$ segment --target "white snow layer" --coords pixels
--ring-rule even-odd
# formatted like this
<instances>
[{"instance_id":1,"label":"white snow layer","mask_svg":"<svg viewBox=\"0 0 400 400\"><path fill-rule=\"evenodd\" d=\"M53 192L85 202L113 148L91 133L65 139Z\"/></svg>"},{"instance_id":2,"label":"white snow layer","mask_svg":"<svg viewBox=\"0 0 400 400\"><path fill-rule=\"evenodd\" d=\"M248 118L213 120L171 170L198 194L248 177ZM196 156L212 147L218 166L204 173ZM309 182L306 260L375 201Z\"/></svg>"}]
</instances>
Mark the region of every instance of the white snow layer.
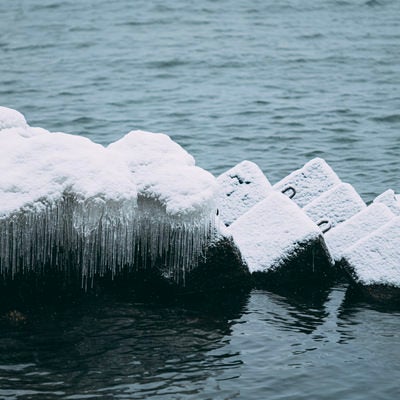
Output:
<instances>
[{"instance_id":1,"label":"white snow layer","mask_svg":"<svg viewBox=\"0 0 400 400\"><path fill-rule=\"evenodd\" d=\"M139 195L149 199L155 199L164 206L167 214L174 215L190 215L197 217L204 213L208 216L215 208L214 202L217 190L217 184L215 178L208 172L196 166L193 157L187 153L184 149L164 134L139 131L132 131L116 142L109 145L107 149L115 158L123 160L128 166L137 184Z\"/></svg>"},{"instance_id":2,"label":"white snow layer","mask_svg":"<svg viewBox=\"0 0 400 400\"><path fill-rule=\"evenodd\" d=\"M224 222L227 226L232 224L236 219L242 215L257 203L266 198L272 189L271 185L259 167L255 163L245 160L235 166L222 174L217 179L219 186L219 195L217 199L217 204L219 212L220 220Z\"/></svg>"},{"instance_id":3,"label":"white snow layer","mask_svg":"<svg viewBox=\"0 0 400 400\"><path fill-rule=\"evenodd\" d=\"M374 203L382 203L386 205L395 215L400 216L400 201L398 195L396 195L394 191L390 189L378 196L374 199Z\"/></svg>"},{"instance_id":4,"label":"white snow layer","mask_svg":"<svg viewBox=\"0 0 400 400\"><path fill-rule=\"evenodd\" d=\"M349 247L355 244L359 240L371 233L385 224L396 216L391 212L387 206L381 203L373 203L365 209L350 218L337 226L326 233L325 238L326 243L331 254L335 261L340 261L343 256L343 252Z\"/></svg>"},{"instance_id":5,"label":"white snow layer","mask_svg":"<svg viewBox=\"0 0 400 400\"><path fill-rule=\"evenodd\" d=\"M280 193L272 192L267 198L260 202L240 217L228 228L240 250L251 272L261 271L266 272L277 268L282 265L299 250L315 241L319 240L322 234L320 229L307 216L299 207L286 196Z\"/></svg>"},{"instance_id":6,"label":"white snow layer","mask_svg":"<svg viewBox=\"0 0 400 400\"><path fill-rule=\"evenodd\" d=\"M332 228L366 208L366 206L364 202L352 186L346 183L341 183L332 187L332 188L325 192L303 208L303 209L312 220L324 229Z\"/></svg>"},{"instance_id":7,"label":"white snow layer","mask_svg":"<svg viewBox=\"0 0 400 400\"><path fill-rule=\"evenodd\" d=\"M324 192L341 182L336 174L326 162L326 161L320 158L315 158L305 164L302 168L295 171L274 185L273 188L291 197L293 201L301 207L303 207L319 196Z\"/></svg>"},{"instance_id":8,"label":"white snow layer","mask_svg":"<svg viewBox=\"0 0 400 400\"><path fill-rule=\"evenodd\" d=\"M28 126L24 116L22 114L15 110L9 108L3 107L0 106L0 130L12 128L25 128Z\"/></svg>"},{"instance_id":9,"label":"white snow layer","mask_svg":"<svg viewBox=\"0 0 400 400\"><path fill-rule=\"evenodd\" d=\"M213 230L217 186L216 179L209 173L195 166L193 158L166 135L143 132L132 132L114 144L106 148L83 137L60 133L51 133L43 129L30 127L18 111L0 107L0 242L0 273L16 273L18 269L42 268L48 265L62 266L75 264L81 269L84 276L93 276L95 272L103 273L108 269L114 272L117 268L134 265L138 256L142 256L141 263L147 265L157 260L166 266L165 273L179 278L184 277L185 271L195 266L204 246Z\"/></svg>"},{"instance_id":10,"label":"white snow layer","mask_svg":"<svg viewBox=\"0 0 400 400\"><path fill-rule=\"evenodd\" d=\"M377 284L394 286L400 288L400 248L399 244L400 230L400 217L395 217L386 224L372 233L360 240L344 252L344 259L348 264L356 281L364 285L372 285Z\"/></svg>"}]
</instances>

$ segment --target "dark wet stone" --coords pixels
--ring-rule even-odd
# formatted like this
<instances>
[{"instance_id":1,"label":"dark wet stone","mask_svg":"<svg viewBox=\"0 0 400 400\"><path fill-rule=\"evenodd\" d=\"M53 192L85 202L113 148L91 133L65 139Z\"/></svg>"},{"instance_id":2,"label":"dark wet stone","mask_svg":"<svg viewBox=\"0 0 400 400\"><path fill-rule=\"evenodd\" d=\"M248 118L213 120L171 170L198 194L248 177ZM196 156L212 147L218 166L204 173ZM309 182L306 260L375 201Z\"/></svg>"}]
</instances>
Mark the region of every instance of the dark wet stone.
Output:
<instances>
[{"instance_id":1,"label":"dark wet stone","mask_svg":"<svg viewBox=\"0 0 400 400\"><path fill-rule=\"evenodd\" d=\"M276 290L282 290L283 287L285 292L298 292L306 290L308 288L313 289L318 288L322 289L331 285L338 273L337 269L333 265L322 236L318 241L307 243L300 247L296 252L291 254L284 264L275 269L264 272L256 272L252 274L253 280L255 287Z\"/></svg>"}]
</instances>

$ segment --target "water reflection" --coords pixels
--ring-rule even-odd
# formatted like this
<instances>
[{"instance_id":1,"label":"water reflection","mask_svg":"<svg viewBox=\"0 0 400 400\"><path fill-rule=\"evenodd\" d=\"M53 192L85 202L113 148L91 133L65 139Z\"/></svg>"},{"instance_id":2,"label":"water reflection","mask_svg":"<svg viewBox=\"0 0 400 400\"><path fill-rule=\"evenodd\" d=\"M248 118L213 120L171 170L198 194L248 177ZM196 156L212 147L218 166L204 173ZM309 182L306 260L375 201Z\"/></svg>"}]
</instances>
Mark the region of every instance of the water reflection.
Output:
<instances>
[{"instance_id":1,"label":"water reflection","mask_svg":"<svg viewBox=\"0 0 400 400\"><path fill-rule=\"evenodd\" d=\"M18 325L2 321L0 333L0 397L18 393L18 397L41 398L48 395L64 397L70 395L127 396L131 398L143 398L144 394L181 393L194 389L220 368L234 369L241 364L238 351L212 353L229 343L233 322L238 319L247 298L245 294L225 301L221 299L216 303L211 302L176 305L151 304L120 302L113 299L94 299L62 311L37 310L27 315L25 323ZM186 384L192 382L189 390Z\"/></svg>"},{"instance_id":2,"label":"water reflection","mask_svg":"<svg viewBox=\"0 0 400 400\"><path fill-rule=\"evenodd\" d=\"M342 303L338 309L337 318L338 331L340 332L342 337L339 343L345 344L352 340L356 340L366 333L378 336L396 337L400 337L398 331L399 325L400 307L399 303L381 302L375 302L366 296L356 287L349 285ZM390 328L393 323L396 328L394 330ZM383 320L386 323L384 329L382 324Z\"/></svg>"},{"instance_id":3,"label":"water reflection","mask_svg":"<svg viewBox=\"0 0 400 400\"><path fill-rule=\"evenodd\" d=\"M304 293L290 296L257 289L248 294L231 294L221 298L196 301L180 299L176 302L140 302L113 296L92 297L74 305L33 310L26 314L26 320L12 323L3 319L0 323L0 398L44 399L49 398L77 399L96 397L101 398L154 399L225 399L242 398L246 399L317 398L335 399L342 395L347 398L359 398L366 388L377 398L385 398L378 394L380 389L389 399L396 391L394 373L400 366L400 317L399 310L380 309L357 300L348 289L347 284L339 284L323 292ZM375 380L374 385L367 376L372 364L374 368Z\"/></svg>"},{"instance_id":4,"label":"water reflection","mask_svg":"<svg viewBox=\"0 0 400 400\"><path fill-rule=\"evenodd\" d=\"M265 291L254 291L251 298L249 305L251 312L263 313L261 319L268 323L272 324L280 330L298 332L306 334L312 334L324 321L329 315L329 311L326 304L329 299L330 290L311 291L309 288L308 291L289 295L279 294L275 292ZM252 309L254 305L256 310Z\"/></svg>"}]
</instances>

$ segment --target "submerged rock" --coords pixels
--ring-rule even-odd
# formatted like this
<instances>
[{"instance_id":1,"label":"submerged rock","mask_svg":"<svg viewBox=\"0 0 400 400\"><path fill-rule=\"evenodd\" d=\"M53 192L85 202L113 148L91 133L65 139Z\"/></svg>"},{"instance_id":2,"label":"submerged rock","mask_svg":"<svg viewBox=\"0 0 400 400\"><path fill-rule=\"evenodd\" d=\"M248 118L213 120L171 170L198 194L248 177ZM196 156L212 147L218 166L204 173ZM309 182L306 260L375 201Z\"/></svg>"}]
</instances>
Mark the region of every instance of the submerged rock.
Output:
<instances>
[{"instance_id":1,"label":"submerged rock","mask_svg":"<svg viewBox=\"0 0 400 400\"><path fill-rule=\"evenodd\" d=\"M224 223L227 226L231 225L234 221L256 204L266 198L272 189L271 185L259 167L255 163L248 161L243 161L219 176L217 180L220 190L217 200L217 204L219 212L219 217Z\"/></svg>"},{"instance_id":2,"label":"submerged rock","mask_svg":"<svg viewBox=\"0 0 400 400\"><path fill-rule=\"evenodd\" d=\"M255 279L264 284L278 285L306 283L311 281L315 278L323 280L332 272L332 260L327 250L321 230L295 203L282 194L274 192L238 219L228 228L240 250L244 259Z\"/></svg>"}]
</instances>

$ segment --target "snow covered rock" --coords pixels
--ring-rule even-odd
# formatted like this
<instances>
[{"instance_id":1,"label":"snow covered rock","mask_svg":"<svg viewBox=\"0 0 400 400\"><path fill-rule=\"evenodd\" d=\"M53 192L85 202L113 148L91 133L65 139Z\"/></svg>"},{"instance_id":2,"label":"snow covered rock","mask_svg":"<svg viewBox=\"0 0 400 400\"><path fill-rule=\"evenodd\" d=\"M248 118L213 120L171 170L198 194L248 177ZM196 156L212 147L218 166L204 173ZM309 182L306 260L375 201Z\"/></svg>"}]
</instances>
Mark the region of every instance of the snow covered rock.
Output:
<instances>
[{"instance_id":1,"label":"snow covered rock","mask_svg":"<svg viewBox=\"0 0 400 400\"><path fill-rule=\"evenodd\" d=\"M43 129L30 127L19 112L2 107L0 111L0 179L0 273L13 276L18 272L37 271L43 272L48 269L66 270L77 268L85 279L112 271L113 275L126 266L136 269L159 266L169 278L180 282L184 281L185 273L196 266L212 236L215 213L216 179L209 173L195 166L193 158L166 135L143 132L133 132L106 148L83 137L60 133L51 133Z\"/></svg>"},{"instance_id":2,"label":"snow covered rock","mask_svg":"<svg viewBox=\"0 0 400 400\"><path fill-rule=\"evenodd\" d=\"M304 165L302 168L295 171L274 185L273 188L287 195L297 204L301 207L303 207L319 196L324 192L341 182L339 178L326 161L320 158L315 158Z\"/></svg>"},{"instance_id":3,"label":"snow covered rock","mask_svg":"<svg viewBox=\"0 0 400 400\"><path fill-rule=\"evenodd\" d=\"M14 128L26 128L28 125L23 115L17 111L9 108L3 107L0 106L0 130Z\"/></svg>"},{"instance_id":4,"label":"snow covered rock","mask_svg":"<svg viewBox=\"0 0 400 400\"><path fill-rule=\"evenodd\" d=\"M196 166L193 157L165 134L139 131L132 131L119 140L109 145L107 150L117 158L125 161L131 172L138 188L138 192L141 197L157 201L165 210L168 215L202 217L216 211L215 199L217 191L217 184L215 178L208 172Z\"/></svg>"},{"instance_id":5,"label":"snow covered rock","mask_svg":"<svg viewBox=\"0 0 400 400\"><path fill-rule=\"evenodd\" d=\"M327 273L330 269L332 262L326 248L321 230L307 216L299 207L286 196L280 193L272 192L267 198L259 203L239 218L228 228L240 250L244 259L253 275L258 276L267 283L293 283L299 280L307 281L312 279L312 276L320 276Z\"/></svg>"},{"instance_id":6,"label":"snow covered rock","mask_svg":"<svg viewBox=\"0 0 400 400\"><path fill-rule=\"evenodd\" d=\"M310 218L325 232L351 217L355 214L366 208L366 206L364 202L352 186L346 183L341 183L334 186L305 206L303 209Z\"/></svg>"},{"instance_id":7,"label":"snow covered rock","mask_svg":"<svg viewBox=\"0 0 400 400\"><path fill-rule=\"evenodd\" d=\"M381 203L386 205L395 215L400 216L400 201L399 196L395 194L394 190L389 189L378 196L374 199L374 203Z\"/></svg>"},{"instance_id":8,"label":"snow covered rock","mask_svg":"<svg viewBox=\"0 0 400 400\"><path fill-rule=\"evenodd\" d=\"M387 206L381 203L373 203L365 209L350 218L329 231L325 234L325 240L329 250L335 261L338 262L342 259L344 251L351 246L364 237L368 235L388 222L396 216L389 210Z\"/></svg>"},{"instance_id":9,"label":"snow covered rock","mask_svg":"<svg viewBox=\"0 0 400 400\"><path fill-rule=\"evenodd\" d=\"M257 203L266 198L272 189L271 185L259 167L255 163L248 161L243 161L220 175L217 179L220 190L217 200L217 204L220 218L227 226L231 225L236 219L242 215Z\"/></svg>"},{"instance_id":10,"label":"snow covered rock","mask_svg":"<svg viewBox=\"0 0 400 400\"><path fill-rule=\"evenodd\" d=\"M353 278L355 282L361 285L367 289L371 295L382 298L386 293L400 295L400 248L399 244L400 232L400 217L395 217L381 227L357 242L353 245L345 250L344 255L344 259L347 269Z\"/></svg>"},{"instance_id":11,"label":"snow covered rock","mask_svg":"<svg viewBox=\"0 0 400 400\"><path fill-rule=\"evenodd\" d=\"M250 273L246 264L242 257L241 253L229 231L222 222L217 217L214 239L206 249L204 258L200 260L198 266L187 274L186 278L184 291L194 293L217 293L227 289L230 290L234 288L235 292L248 289L251 284Z\"/></svg>"}]
</instances>

